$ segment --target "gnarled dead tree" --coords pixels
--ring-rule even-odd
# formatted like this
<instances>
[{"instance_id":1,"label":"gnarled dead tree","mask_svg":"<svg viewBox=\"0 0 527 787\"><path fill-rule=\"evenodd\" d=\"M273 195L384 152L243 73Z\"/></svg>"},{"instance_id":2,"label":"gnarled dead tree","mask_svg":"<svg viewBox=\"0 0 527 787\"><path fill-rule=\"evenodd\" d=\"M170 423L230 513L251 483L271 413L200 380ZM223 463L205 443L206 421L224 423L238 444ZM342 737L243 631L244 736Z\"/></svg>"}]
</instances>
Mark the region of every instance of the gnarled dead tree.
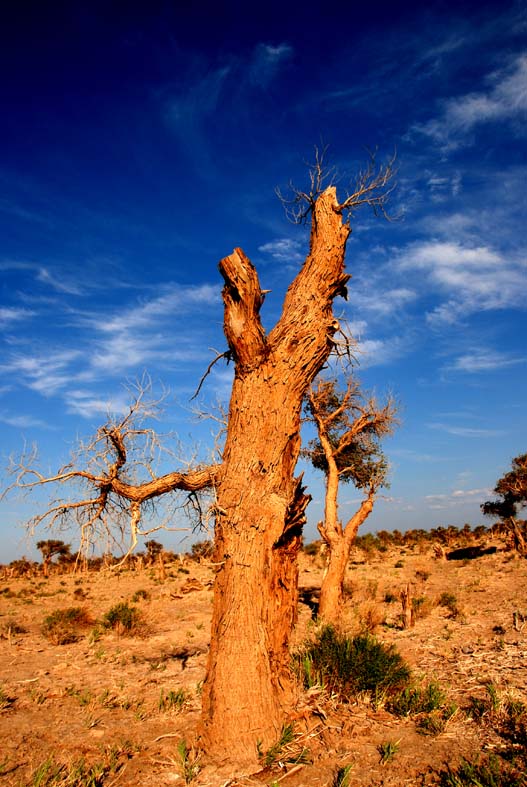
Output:
<instances>
[{"instance_id":1,"label":"gnarled dead tree","mask_svg":"<svg viewBox=\"0 0 527 787\"><path fill-rule=\"evenodd\" d=\"M346 294L345 249L350 230L346 215L362 204L379 207L389 179L385 170L367 172L355 192L340 203L334 185L319 192L316 176L313 188L297 200L311 217L310 249L304 264L287 291L280 319L268 334L264 329L259 316L264 297L256 270L240 248L219 262L223 279L224 327L229 356L235 368L223 454L218 464L184 472L175 472L136 484L127 478L126 424L103 429L96 439L113 453L101 472L92 470L76 474L94 491L86 511L89 524L104 516L109 507L124 507L133 529L137 527L142 505L175 489L194 491L211 486L215 493L215 562L218 567L215 584L210 651L203 691L201 743L212 757L233 760L240 768L257 762L257 742L265 749L276 741L295 696L295 685L290 668L289 641L297 610L297 560L308 497L294 471L300 450L301 409L306 392L331 353L339 326L332 309L334 297ZM51 516L61 517L59 509Z\"/></svg>"},{"instance_id":2,"label":"gnarled dead tree","mask_svg":"<svg viewBox=\"0 0 527 787\"><path fill-rule=\"evenodd\" d=\"M380 407L373 396L365 397L357 381L349 378L345 390L339 391L336 379L321 379L309 392L306 408L309 418L315 423L318 435L303 452L313 465L324 472L326 481L324 521L318 523L318 529L327 549L327 562L322 584L318 611L319 617L328 622L336 622L339 616L346 565L359 528L371 513L379 487L385 486L388 467L379 440L393 431L396 417L396 405L391 397ZM364 497L357 511L343 525L338 516L338 498L340 482L351 482L364 493Z\"/></svg>"}]
</instances>

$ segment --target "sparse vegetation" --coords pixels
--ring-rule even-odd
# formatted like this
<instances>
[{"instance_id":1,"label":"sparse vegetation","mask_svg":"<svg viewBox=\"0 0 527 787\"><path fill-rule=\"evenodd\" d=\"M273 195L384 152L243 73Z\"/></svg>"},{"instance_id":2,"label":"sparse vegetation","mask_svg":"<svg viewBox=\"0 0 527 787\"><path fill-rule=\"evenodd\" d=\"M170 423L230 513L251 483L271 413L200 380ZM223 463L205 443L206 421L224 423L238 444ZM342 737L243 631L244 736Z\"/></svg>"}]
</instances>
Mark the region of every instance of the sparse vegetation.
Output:
<instances>
[{"instance_id":1,"label":"sparse vegetation","mask_svg":"<svg viewBox=\"0 0 527 787\"><path fill-rule=\"evenodd\" d=\"M132 635L137 633L142 629L143 619L141 614L137 607L131 605L127 602L120 602L108 610L101 619L100 624L104 629L111 629L120 635Z\"/></svg>"},{"instance_id":2,"label":"sparse vegetation","mask_svg":"<svg viewBox=\"0 0 527 787\"><path fill-rule=\"evenodd\" d=\"M264 767L270 768L274 766L279 762L295 764L307 762L308 758L308 752L299 742L295 732L294 725L290 723L283 726L281 733L277 741L267 751L263 752L259 743L258 746L258 755L261 762Z\"/></svg>"},{"instance_id":3,"label":"sparse vegetation","mask_svg":"<svg viewBox=\"0 0 527 787\"><path fill-rule=\"evenodd\" d=\"M395 741L389 741L383 742L377 747L380 755L380 762L382 766L393 760L399 749L400 744L400 740Z\"/></svg>"},{"instance_id":4,"label":"sparse vegetation","mask_svg":"<svg viewBox=\"0 0 527 787\"><path fill-rule=\"evenodd\" d=\"M42 626L42 633L52 644L61 645L77 642L93 622L92 618L85 608L81 607L68 607L70 608L60 609L49 615L45 619Z\"/></svg>"},{"instance_id":5,"label":"sparse vegetation","mask_svg":"<svg viewBox=\"0 0 527 787\"><path fill-rule=\"evenodd\" d=\"M370 693L377 701L391 695L402 688L410 680L410 670L394 647L385 645L379 642L370 634L361 634L351 638L341 635L331 626L325 626L321 630L315 640L298 653L296 657L304 683L308 687L318 683L329 691L336 694L342 699L348 699L364 692Z\"/></svg>"}]
</instances>

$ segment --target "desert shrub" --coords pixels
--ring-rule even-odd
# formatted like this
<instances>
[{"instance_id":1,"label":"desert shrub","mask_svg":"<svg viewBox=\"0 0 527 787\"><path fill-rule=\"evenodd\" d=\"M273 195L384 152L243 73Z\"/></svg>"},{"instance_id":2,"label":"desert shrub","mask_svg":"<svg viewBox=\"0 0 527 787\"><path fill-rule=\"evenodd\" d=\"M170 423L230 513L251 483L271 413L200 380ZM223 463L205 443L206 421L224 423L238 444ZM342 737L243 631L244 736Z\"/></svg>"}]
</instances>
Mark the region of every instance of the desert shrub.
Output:
<instances>
[{"instance_id":1,"label":"desert shrub","mask_svg":"<svg viewBox=\"0 0 527 787\"><path fill-rule=\"evenodd\" d=\"M45 618L42 627L42 634L53 644L59 645L72 643L78 641L93 621L85 608L81 607L71 607L58 610Z\"/></svg>"},{"instance_id":2,"label":"desert shrub","mask_svg":"<svg viewBox=\"0 0 527 787\"><path fill-rule=\"evenodd\" d=\"M414 622L430 615L434 605L430 599L426 596L421 596L417 597L413 597L411 601L412 609L412 617Z\"/></svg>"},{"instance_id":3,"label":"desert shrub","mask_svg":"<svg viewBox=\"0 0 527 787\"><path fill-rule=\"evenodd\" d=\"M320 551L320 541L315 541L303 545L303 550L306 555L311 556L317 556Z\"/></svg>"},{"instance_id":4,"label":"desert shrub","mask_svg":"<svg viewBox=\"0 0 527 787\"><path fill-rule=\"evenodd\" d=\"M451 617L455 618L459 616L461 613L458 603L457 597L452 593L448 592L444 592L439 596L438 604L448 609L451 613Z\"/></svg>"},{"instance_id":5,"label":"desert shrub","mask_svg":"<svg viewBox=\"0 0 527 787\"><path fill-rule=\"evenodd\" d=\"M410 670L394 646L387 646L377 641L371 634L365 633L351 638L341 635L331 626L326 626L319 633L315 641L307 645L296 657L296 662L305 685L309 686L318 683L345 700L365 691L377 698L391 694L402 688L410 679Z\"/></svg>"},{"instance_id":6,"label":"desert shrub","mask_svg":"<svg viewBox=\"0 0 527 787\"><path fill-rule=\"evenodd\" d=\"M384 623L386 618L384 611L381 605L371 601L363 604L360 609L359 614L359 624L362 632L367 632L374 633L376 629Z\"/></svg>"},{"instance_id":7,"label":"desert shrub","mask_svg":"<svg viewBox=\"0 0 527 787\"><path fill-rule=\"evenodd\" d=\"M131 635L138 632L141 628L142 621L142 617L137 607L132 606L127 602L120 602L112 607L102 618L100 622L101 626L106 629L111 629L115 631L119 634L126 634Z\"/></svg>"},{"instance_id":8,"label":"desert shrub","mask_svg":"<svg viewBox=\"0 0 527 787\"><path fill-rule=\"evenodd\" d=\"M14 619L10 619L4 623L0 626L0 639L9 639L14 635L27 633L27 629L23 626L17 623Z\"/></svg>"},{"instance_id":9,"label":"desert shrub","mask_svg":"<svg viewBox=\"0 0 527 787\"><path fill-rule=\"evenodd\" d=\"M150 598L150 594L147 590L143 589L139 589L131 596L131 601L135 603L142 599L144 600L148 600Z\"/></svg>"}]
</instances>

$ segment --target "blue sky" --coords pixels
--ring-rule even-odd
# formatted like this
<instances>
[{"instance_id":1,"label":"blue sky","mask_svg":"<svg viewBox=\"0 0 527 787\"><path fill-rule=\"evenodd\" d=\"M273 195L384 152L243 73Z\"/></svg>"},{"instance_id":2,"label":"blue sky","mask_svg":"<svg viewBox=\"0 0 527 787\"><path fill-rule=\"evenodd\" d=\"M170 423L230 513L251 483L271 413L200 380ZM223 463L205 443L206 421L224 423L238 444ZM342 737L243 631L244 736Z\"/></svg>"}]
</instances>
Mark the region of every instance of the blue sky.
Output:
<instances>
[{"instance_id":1,"label":"blue sky","mask_svg":"<svg viewBox=\"0 0 527 787\"><path fill-rule=\"evenodd\" d=\"M365 148L378 148L380 160L398 151L398 187L391 206L398 219L390 224L363 211L355 217L348 247L349 301L334 305L361 343L357 373L366 389L392 393L400 403L401 426L385 446L392 467L390 487L367 523L370 530L482 522L479 507L514 456L526 451L526 230L527 8L524 2L443 2L391 4L267 4L246 14L238 4L72 2L55 4L21 3L2 13L0 49L2 121L0 125L0 422L3 464L27 442L38 442L44 470L64 463L77 436L87 436L113 410L126 406L126 383L148 371L156 387L170 389L161 430L177 432L187 455L208 455L214 423L195 421L189 400L211 359L224 348L218 260L240 245L257 267L267 297L262 318L268 328L277 318L284 292L307 251L307 231L288 223L273 190L291 180L302 186L315 145L328 144L330 161L338 168L340 194L367 158ZM19 524L32 507L10 497L0 505L0 562L31 552ZM231 370L216 365L200 395L202 409L228 398ZM321 513L321 478L306 470L310 493L308 540ZM342 517L357 505L357 492L343 489ZM181 534L159 539L176 546Z\"/></svg>"}]
</instances>

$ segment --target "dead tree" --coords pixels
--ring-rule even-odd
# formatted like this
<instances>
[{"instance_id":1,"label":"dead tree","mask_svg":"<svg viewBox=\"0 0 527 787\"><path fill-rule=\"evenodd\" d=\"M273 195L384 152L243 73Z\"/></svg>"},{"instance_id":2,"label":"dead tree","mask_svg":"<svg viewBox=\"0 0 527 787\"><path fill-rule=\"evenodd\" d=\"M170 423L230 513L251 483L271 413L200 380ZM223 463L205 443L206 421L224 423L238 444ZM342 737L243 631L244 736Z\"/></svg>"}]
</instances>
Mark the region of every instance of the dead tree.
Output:
<instances>
[{"instance_id":1,"label":"dead tree","mask_svg":"<svg viewBox=\"0 0 527 787\"><path fill-rule=\"evenodd\" d=\"M94 493L79 503L68 503L69 512L86 511L81 528L106 527L112 512L127 515L134 542L139 534L143 506L176 489L194 493L207 487L214 489L216 579L215 583L210 650L202 697L201 744L213 758L231 760L241 768L257 762L257 742L265 749L276 741L295 697L295 682L290 668L289 641L297 610L297 561L308 498L295 469L299 453L302 402L312 382L332 352L339 326L332 309L334 297L346 295L345 248L350 231L348 216L359 204L380 205L389 178L385 168L365 172L355 192L340 202L334 185L320 191L316 174L312 190L298 197L304 219L311 218L310 248L305 262L286 293L281 317L269 333L264 330L259 313L265 298L255 268L240 248L219 262L223 280L224 332L229 347L225 354L235 365L223 454L219 463L133 483L127 474L127 442L135 428L125 420L99 431L94 447L102 446L99 470L80 471L72 467L51 478L33 475L30 484L82 480ZM63 509L59 504L48 511L48 521L60 521ZM28 483L27 472L21 471L18 483Z\"/></svg>"},{"instance_id":2,"label":"dead tree","mask_svg":"<svg viewBox=\"0 0 527 787\"><path fill-rule=\"evenodd\" d=\"M315 423L318 435L303 452L315 466L325 473L325 502L324 521L318 523L318 529L327 549L327 563L322 583L318 613L320 618L333 623L339 619L346 565L359 528L371 513L379 487L386 486L387 463L379 443L380 438L392 432L395 424L396 406L391 397L383 407L379 406L373 396L365 397L357 381L350 378L344 391L338 391L336 379L321 379L315 387L310 389L307 402L307 414ZM339 487L341 482L351 482L364 493L360 506L344 525L339 519L338 508Z\"/></svg>"}]
</instances>

